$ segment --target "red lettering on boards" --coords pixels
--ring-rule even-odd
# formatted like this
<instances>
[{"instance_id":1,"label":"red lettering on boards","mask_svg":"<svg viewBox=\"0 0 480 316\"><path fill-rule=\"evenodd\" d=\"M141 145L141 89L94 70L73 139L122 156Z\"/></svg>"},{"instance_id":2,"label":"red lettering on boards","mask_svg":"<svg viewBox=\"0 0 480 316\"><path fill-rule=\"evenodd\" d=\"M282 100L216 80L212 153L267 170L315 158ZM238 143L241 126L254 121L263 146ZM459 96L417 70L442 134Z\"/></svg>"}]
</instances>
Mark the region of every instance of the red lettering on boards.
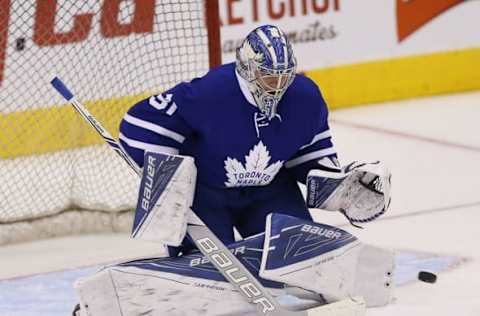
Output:
<instances>
[{"instance_id":1,"label":"red lettering on boards","mask_svg":"<svg viewBox=\"0 0 480 316\"><path fill-rule=\"evenodd\" d=\"M73 14L71 17L73 20L73 26L71 30L63 32L59 32L55 30L55 25L57 10L57 0L42 0L36 2L36 10L34 15L33 28L33 42L40 47L50 46L81 42L87 39L91 31L94 13ZM149 33L153 32L155 13L155 0L134 0L134 11L132 19L129 23L120 23L119 21L121 0L104 0L101 8L100 25L100 34L106 38L111 38L123 36L127 36L134 33ZM6 53L8 42L8 36L11 5L11 0L0 0L0 86L3 81L5 66L7 59Z\"/></svg>"},{"instance_id":2,"label":"red lettering on boards","mask_svg":"<svg viewBox=\"0 0 480 316\"><path fill-rule=\"evenodd\" d=\"M10 12L10 0L0 0L0 8L2 8L0 11L0 85L3 80L6 56L7 41L8 35L8 27Z\"/></svg>"},{"instance_id":3,"label":"red lettering on boards","mask_svg":"<svg viewBox=\"0 0 480 316\"><path fill-rule=\"evenodd\" d=\"M310 14L322 14L333 11L340 11L340 0L255 0L226 0L225 12L222 14L225 25L233 25L244 24L250 16L252 22L259 22L261 18L261 13L263 13L266 18L273 20L279 20L288 16L291 17ZM244 10L246 5L250 10Z\"/></svg>"}]
</instances>

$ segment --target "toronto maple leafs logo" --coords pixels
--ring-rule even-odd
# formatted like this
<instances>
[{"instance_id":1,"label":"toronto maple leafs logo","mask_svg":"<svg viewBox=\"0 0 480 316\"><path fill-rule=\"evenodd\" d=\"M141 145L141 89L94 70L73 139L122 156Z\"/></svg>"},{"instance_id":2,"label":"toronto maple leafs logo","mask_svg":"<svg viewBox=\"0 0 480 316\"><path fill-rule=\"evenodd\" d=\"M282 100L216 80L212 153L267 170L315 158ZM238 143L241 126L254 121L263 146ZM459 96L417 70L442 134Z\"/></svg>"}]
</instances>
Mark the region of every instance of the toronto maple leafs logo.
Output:
<instances>
[{"instance_id":1,"label":"toronto maple leafs logo","mask_svg":"<svg viewBox=\"0 0 480 316\"><path fill-rule=\"evenodd\" d=\"M224 162L224 164L228 181L224 182L227 187L252 186L260 186L269 184L271 182L282 166L284 161L277 161L269 166L269 164L271 157L267 148L261 141L251 149L245 159L245 165L233 158L228 157Z\"/></svg>"}]
</instances>

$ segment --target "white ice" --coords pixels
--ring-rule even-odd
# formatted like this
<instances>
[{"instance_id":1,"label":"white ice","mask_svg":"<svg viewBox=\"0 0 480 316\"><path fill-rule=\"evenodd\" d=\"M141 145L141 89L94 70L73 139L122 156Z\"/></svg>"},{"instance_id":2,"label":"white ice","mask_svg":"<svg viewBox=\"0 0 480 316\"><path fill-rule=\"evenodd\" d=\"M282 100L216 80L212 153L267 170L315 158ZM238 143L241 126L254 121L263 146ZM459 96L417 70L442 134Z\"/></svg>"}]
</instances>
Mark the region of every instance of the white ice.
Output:
<instances>
[{"instance_id":1,"label":"white ice","mask_svg":"<svg viewBox=\"0 0 480 316\"><path fill-rule=\"evenodd\" d=\"M479 234L480 208L480 93L476 92L365 106L331 112L331 127L337 149L342 162L353 160L381 160L390 166L393 173L393 198L390 211L384 217L360 230L348 226L339 214L312 211L316 220L330 225L340 225L367 243L395 249L399 266L395 302L387 307L368 309L367 316L429 316L480 316L480 238ZM89 274L102 264L143 256L152 256L159 252L155 245L130 241L126 235L99 235L93 236L73 237L0 247L0 316L50 315L54 316L67 315L76 300L71 285L78 276ZM415 273L423 269L439 272L436 285L415 281Z\"/></svg>"}]
</instances>

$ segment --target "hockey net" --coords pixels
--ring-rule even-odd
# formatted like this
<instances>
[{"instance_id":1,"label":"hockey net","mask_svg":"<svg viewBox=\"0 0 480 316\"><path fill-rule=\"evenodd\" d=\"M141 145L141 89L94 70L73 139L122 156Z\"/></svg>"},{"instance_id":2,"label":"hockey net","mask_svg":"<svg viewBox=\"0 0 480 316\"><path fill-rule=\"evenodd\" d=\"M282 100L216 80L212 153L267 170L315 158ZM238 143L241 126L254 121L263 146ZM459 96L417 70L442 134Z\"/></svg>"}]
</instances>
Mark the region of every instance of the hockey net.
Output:
<instances>
[{"instance_id":1,"label":"hockey net","mask_svg":"<svg viewBox=\"0 0 480 316\"><path fill-rule=\"evenodd\" d=\"M118 136L118 124L125 111L135 102L151 94L158 93L180 82L205 73L211 65L219 64L218 33L218 4L208 0L92 0L78 1L56 0L29 1L19 0L0 0L0 245L41 238L82 233L129 230L138 193L138 178L102 141L99 137L50 86L49 81L57 75L67 84L114 136Z\"/></svg>"}]
</instances>

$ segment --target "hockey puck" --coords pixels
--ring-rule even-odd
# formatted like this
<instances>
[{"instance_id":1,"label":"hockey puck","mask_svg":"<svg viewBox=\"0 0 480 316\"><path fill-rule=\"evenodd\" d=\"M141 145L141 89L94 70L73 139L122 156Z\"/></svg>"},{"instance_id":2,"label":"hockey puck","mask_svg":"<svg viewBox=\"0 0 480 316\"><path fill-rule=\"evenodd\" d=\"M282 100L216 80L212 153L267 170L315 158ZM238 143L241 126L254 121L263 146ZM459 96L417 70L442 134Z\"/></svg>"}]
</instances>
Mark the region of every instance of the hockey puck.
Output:
<instances>
[{"instance_id":1,"label":"hockey puck","mask_svg":"<svg viewBox=\"0 0 480 316\"><path fill-rule=\"evenodd\" d=\"M435 283L437 279L437 276L433 273L425 271L420 271L418 275L418 279L421 281L429 283Z\"/></svg>"}]
</instances>

